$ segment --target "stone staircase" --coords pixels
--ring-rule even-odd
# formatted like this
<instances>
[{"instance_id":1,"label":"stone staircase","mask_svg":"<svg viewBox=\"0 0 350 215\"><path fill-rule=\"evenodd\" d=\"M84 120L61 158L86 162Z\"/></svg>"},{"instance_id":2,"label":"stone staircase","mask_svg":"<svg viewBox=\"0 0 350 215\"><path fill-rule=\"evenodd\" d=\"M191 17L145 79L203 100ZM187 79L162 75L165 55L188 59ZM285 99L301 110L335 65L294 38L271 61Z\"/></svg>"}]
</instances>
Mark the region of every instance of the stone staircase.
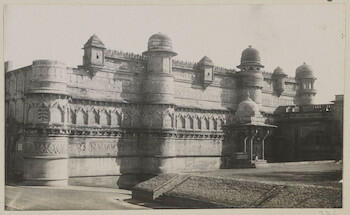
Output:
<instances>
[{"instance_id":1,"label":"stone staircase","mask_svg":"<svg viewBox=\"0 0 350 215\"><path fill-rule=\"evenodd\" d=\"M190 175L179 174L177 175L176 175L169 180L157 187L152 191L152 199L154 200L158 198L162 195L172 190L177 186L181 184L187 180L190 176Z\"/></svg>"}]
</instances>

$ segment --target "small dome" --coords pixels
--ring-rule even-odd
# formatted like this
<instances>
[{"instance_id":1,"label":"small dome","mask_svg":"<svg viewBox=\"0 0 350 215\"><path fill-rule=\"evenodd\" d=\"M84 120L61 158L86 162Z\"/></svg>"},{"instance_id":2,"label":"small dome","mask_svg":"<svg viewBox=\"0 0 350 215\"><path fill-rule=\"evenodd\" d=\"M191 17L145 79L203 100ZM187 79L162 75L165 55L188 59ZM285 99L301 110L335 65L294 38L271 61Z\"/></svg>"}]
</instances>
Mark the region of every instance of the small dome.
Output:
<instances>
[{"instance_id":1,"label":"small dome","mask_svg":"<svg viewBox=\"0 0 350 215\"><path fill-rule=\"evenodd\" d=\"M96 34L93 34L86 43L85 42L84 48L91 47L105 48L105 46L101 40L100 40Z\"/></svg>"},{"instance_id":2,"label":"small dome","mask_svg":"<svg viewBox=\"0 0 350 215\"><path fill-rule=\"evenodd\" d=\"M260 56L258 50L257 50L253 48L251 47L253 46L250 46L244 50L243 51L241 57L241 64L248 63L259 63L261 59L260 60Z\"/></svg>"},{"instance_id":3,"label":"small dome","mask_svg":"<svg viewBox=\"0 0 350 215\"><path fill-rule=\"evenodd\" d=\"M210 66L214 66L213 62L209 57L205 56L199 61L199 63L198 64Z\"/></svg>"},{"instance_id":4,"label":"small dome","mask_svg":"<svg viewBox=\"0 0 350 215\"><path fill-rule=\"evenodd\" d=\"M172 51L172 42L170 38L166 35L161 33L156 33L158 34L154 34L149 38L148 43L148 51Z\"/></svg>"},{"instance_id":5,"label":"small dome","mask_svg":"<svg viewBox=\"0 0 350 215\"><path fill-rule=\"evenodd\" d=\"M235 115L238 117L252 117L257 116L260 114L259 110L259 106L252 100L248 97L238 105L238 107L237 111Z\"/></svg>"},{"instance_id":6,"label":"small dome","mask_svg":"<svg viewBox=\"0 0 350 215\"><path fill-rule=\"evenodd\" d=\"M315 76L313 75L313 71L311 67L304 62L303 65L299 66L296 70L296 74L295 78L297 79L301 79L308 78L315 79Z\"/></svg>"},{"instance_id":7,"label":"small dome","mask_svg":"<svg viewBox=\"0 0 350 215\"><path fill-rule=\"evenodd\" d=\"M287 76L283 71L283 69L278 66L274 71L272 75L275 76Z\"/></svg>"}]
</instances>

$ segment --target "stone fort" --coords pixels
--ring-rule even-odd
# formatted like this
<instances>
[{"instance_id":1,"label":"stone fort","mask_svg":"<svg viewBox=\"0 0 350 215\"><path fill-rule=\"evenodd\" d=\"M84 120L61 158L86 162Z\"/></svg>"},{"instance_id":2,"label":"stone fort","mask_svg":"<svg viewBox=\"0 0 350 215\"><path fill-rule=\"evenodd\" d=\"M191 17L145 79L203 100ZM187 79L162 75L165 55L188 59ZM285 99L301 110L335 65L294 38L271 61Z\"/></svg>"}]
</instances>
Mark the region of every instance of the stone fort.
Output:
<instances>
[{"instance_id":1,"label":"stone fort","mask_svg":"<svg viewBox=\"0 0 350 215\"><path fill-rule=\"evenodd\" d=\"M251 46L243 50L238 70L219 67L207 56L194 63L172 59L178 54L173 50L171 38L159 32L149 37L147 50L140 55L107 49L102 41L94 34L84 45L83 63L75 68L68 67L63 63L52 60L34 60L32 65L13 70L10 62L5 62L6 90L5 106L6 112L6 180L22 180L25 184L61 186L69 184L114 187L130 187L141 181L160 173L187 172L225 168L255 167L266 166L271 162L342 159L343 113L343 95L337 95L334 103L314 105L316 77L311 67L305 63L296 68L295 77L288 77L279 66L272 72L265 71L259 52Z\"/></svg>"}]
</instances>

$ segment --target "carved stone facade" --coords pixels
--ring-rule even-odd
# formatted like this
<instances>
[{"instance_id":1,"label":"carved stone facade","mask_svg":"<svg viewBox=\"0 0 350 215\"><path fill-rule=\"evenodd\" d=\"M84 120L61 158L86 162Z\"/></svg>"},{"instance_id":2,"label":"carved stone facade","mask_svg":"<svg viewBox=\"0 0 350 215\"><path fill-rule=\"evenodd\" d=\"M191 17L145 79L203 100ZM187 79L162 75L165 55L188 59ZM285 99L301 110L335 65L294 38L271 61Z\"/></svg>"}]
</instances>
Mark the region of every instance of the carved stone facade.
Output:
<instances>
[{"instance_id":1,"label":"carved stone facade","mask_svg":"<svg viewBox=\"0 0 350 215\"><path fill-rule=\"evenodd\" d=\"M186 62L173 59L176 54L173 50L170 38L160 33L151 36L148 42L148 49L141 55L107 49L97 36L93 35L84 46L83 64L75 68L70 68L59 62L50 60L35 60L32 65L6 72L6 154L11 157L13 153L23 158L19 166L24 167L16 170L28 184L64 185L75 179L90 177L119 177L118 186L130 186L146 176L166 172L197 171L232 167L240 159L253 160L255 155L259 159L265 160L264 147L268 149L267 161L279 160L269 147L275 144L281 144L279 138L288 137L284 133L290 134L289 125L284 123L290 117L296 115L307 121L316 112L286 114L287 108L296 108L295 102L302 107L310 106L316 92L313 88L314 77L310 67L304 65L297 70L298 78L288 77L279 69L272 74L263 70L263 66L258 51L251 47L243 51L239 70L218 67L206 56L197 62ZM338 127L342 124L340 115L342 104L337 102L336 117L331 114L330 121L336 118ZM306 125L299 128L301 138L307 130ZM11 169L11 158L7 158L7 170ZM244 123L249 121L254 127L247 127ZM302 155L289 160L303 159ZM250 147L253 154L247 155Z\"/></svg>"}]
</instances>

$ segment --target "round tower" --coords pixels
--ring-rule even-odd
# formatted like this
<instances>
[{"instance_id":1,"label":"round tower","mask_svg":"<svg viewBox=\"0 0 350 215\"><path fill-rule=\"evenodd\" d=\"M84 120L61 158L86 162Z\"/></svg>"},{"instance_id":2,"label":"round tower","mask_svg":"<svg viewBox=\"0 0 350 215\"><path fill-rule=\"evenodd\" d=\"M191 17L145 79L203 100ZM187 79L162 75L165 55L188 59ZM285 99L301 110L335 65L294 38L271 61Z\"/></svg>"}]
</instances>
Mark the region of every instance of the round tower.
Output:
<instances>
[{"instance_id":1,"label":"round tower","mask_svg":"<svg viewBox=\"0 0 350 215\"><path fill-rule=\"evenodd\" d=\"M60 130L64 128L67 123L68 117L68 105L70 96L67 90L67 86L69 78L67 66L60 62L52 60L34 60L32 66L32 71L28 72L28 76L25 88L26 99L25 102L25 122L26 132L23 149L24 155L24 183L30 185L65 186L68 182L68 137L61 134Z\"/></svg>"},{"instance_id":2,"label":"round tower","mask_svg":"<svg viewBox=\"0 0 350 215\"><path fill-rule=\"evenodd\" d=\"M147 68L147 73L145 77L144 85L143 89L144 95L144 99L145 103L154 104L173 104L174 86L174 77L172 73L172 57L177 55L172 49L172 41L168 36L161 33L158 33L151 36L148 41L148 50L142 53L148 57Z\"/></svg>"},{"instance_id":3,"label":"round tower","mask_svg":"<svg viewBox=\"0 0 350 215\"><path fill-rule=\"evenodd\" d=\"M297 85L297 89L296 93L295 102L296 105L305 105L314 104L314 98L316 94L316 90L314 88L314 83L316 79L316 78L313 73L313 71L311 67L305 63L302 63L304 64L300 66L296 69L296 73L295 77Z\"/></svg>"},{"instance_id":4,"label":"round tower","mask_svg":"<svg viewBox=\"0 0 350 215\"><path fill-rule=\"evenodd\" d=\"M274 71L272 75L273 84L273 88L274 92L278 97L284 92L285 88L285 80L287 76L288 75L284 73L282 69L278 66Z\"/></svg>"},{"instance_id":5,"label":"round tower","mask_svg":"<svg viewBox=\"0 0 350 215\"><path fill-rule=\"evenodd\" d=\"M265 67L261 63L260 55L258 51L250 46L242 52L241 59L241 65L237 66L240 70L238 77L240 85L239 84L240 89L239 102L243 100L248 93L252 100L259 105L261 104L261 96L263 85L263 77L261 68Z\"/></svg>"}]
</instances>

